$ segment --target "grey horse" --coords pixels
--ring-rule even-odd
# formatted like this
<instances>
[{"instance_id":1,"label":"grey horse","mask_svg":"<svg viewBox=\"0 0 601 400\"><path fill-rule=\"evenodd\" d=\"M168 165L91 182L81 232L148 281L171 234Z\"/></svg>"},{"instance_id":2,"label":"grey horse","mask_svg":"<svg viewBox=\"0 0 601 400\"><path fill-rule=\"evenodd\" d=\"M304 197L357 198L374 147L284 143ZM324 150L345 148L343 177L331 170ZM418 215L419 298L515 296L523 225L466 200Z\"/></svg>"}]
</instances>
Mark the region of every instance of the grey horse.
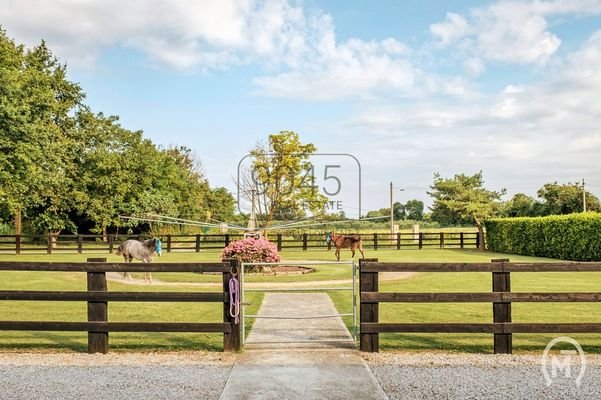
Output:
<instances>
[{"instance_id":1,"label":"grey horse","mask_svg":"<svg viewBox=\"0 0 601 400\"><path fill-rule=\"evenodd\" d=\"M149 239L142 242L135 240L127 240L119 246L116 252L117 255L123 255L125 262L132 262L134 258L141 260L145 263L150 263L153 259L153 254L156 252L160 257L162 253L161 248L161 243L160 239L152 238L154 239ZM152 276L150 272L145 272L145 282L152 283ZM131 279L131 275L126 271L123 276Z\"/></svg>"}]
</instances>

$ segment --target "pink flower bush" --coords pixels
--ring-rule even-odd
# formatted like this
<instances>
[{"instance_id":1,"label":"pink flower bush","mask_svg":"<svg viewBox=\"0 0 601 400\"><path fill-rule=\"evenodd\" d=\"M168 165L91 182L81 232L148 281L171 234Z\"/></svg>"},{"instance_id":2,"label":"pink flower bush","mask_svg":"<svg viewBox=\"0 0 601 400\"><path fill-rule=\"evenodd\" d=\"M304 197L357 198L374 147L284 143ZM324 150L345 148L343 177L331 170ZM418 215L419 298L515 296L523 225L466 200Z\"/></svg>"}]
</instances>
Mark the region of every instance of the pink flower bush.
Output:
<instances>
[{"instance_id":1,"label":"pink flower bush","mask_svg":"<svg viewBox=\"0 0 601 400\"><path fill-rule=\"evenodd\" d=\"M276 245L264 238L255 239L253 238L248 238L236 241L235 241L226 246L221 255L222 258L237 258L243 262L280 262L281 258L278 253Z\"/></svg>"}]
</instances>

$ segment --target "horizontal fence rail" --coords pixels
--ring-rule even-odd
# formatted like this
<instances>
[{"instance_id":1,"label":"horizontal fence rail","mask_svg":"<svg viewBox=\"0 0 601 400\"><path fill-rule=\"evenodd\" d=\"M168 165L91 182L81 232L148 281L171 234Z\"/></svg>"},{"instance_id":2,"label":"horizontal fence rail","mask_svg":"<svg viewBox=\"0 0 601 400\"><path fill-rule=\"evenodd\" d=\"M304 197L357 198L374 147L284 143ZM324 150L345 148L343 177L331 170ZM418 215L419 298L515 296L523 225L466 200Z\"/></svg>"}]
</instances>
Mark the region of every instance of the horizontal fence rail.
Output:
<instances>
[{"instance_id":1,"label":"horizontal fence rail","mask_svg":"<svg viewBox=\"0 0 601 400\"><path fill-rule=\"evenodd\" d=\"M360 259L360 347L362 351L375 352L379 350L379 333L494 333L494 353L512 353L512 333L601 333L601 323L512 323L511 302L601 302L601 292L585 292L571 293L565 292L551 293L531 292L533 293L511 292L510 283L510 272L562 272L601 271L601 262L535 263L512 263L505 259L494 260L490 263L382 263L375 259ZM454 293L411 293L379 292L378 272L439 272L443 273L464 272L490 272L492 276L492 292ZM444 303L446 302L487 302L493 304L493 323L379 323L379 303Z\"/></svg>"},{"instance_id":2,"label":"horizontal fence rail","mask_svg":"<svg viewBox=\"0 0 601 400\"><path fill-rule=\"evenodd\" d=\"M240 263L234 259L218 263L169 263L141 264L94 262L100 259L88 259L88 263L14 262L0 262L0 271L45 271L82 272L87 274L87 291L50 291L0 290L0 301L86 301L88 305L88 322L52 321L0 321L0 330L47 331L88 331L88 352L93 353L99 352L108 353L108 332L189 332L224 333L224 351L236 351L241 349L240 332L240 325L235 323L229 312L230 307L229 282L232 270L237 271ZM108 322L108 305L109 301L132 302L210 302L223 304L223 322L216 323L168 322ZM108 292L106 276L106 272L204 272L221 273L223 280L223 292L196 292L192 293L172 292Z\"/></svg>"},{"instance_id":3,"label":"horizontal fence rail","mask_svg":"<svg viewBox=\"0 0 601 400\"><path fill-rule=\"evenodd\" d=\"M0 235L0 253L20 254L24 252L33 253L81 253L103 252L114 253L122 242L129 239L144 240L144 235L125 235L109 234L105 236L84 234L74 235L50 235ZM450 249L479 248L479 237L477 232L432 232L410 233L403 232L394 234L388 233L364 233L360 234L365 249L401 249L445 248ZM163 243L163 249L167 252L198 252L208 250L221 250L232 242L243 238L242 234L197 234L191 235L173 234L159 236ZM325 234L286 234L278 233L269 235L269 239L277 245L278 250L290 250L307 251L311 249L331 249L332 245L327 242Z\"/></svg>"}]
</instances>

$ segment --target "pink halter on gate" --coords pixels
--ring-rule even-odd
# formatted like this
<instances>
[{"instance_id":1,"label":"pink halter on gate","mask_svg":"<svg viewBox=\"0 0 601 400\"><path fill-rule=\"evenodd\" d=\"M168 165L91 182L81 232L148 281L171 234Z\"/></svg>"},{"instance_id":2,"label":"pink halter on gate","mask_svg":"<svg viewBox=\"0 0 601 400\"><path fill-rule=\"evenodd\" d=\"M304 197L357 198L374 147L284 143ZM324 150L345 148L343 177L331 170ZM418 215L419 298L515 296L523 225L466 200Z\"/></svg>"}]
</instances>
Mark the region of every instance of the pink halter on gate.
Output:
<instances>
[{"instance_id":1,"label":"pink halter on gate","mask_svg":"<svg viewBox=\"0 0 601 400\"><path fill-rule=\"evenodd\" d=\"M240 301L239 297L240 291L239 281L236 279L237 273L232 272L232 276L229 281L229 297L230 303L229 312L231 317L234 318L234 322L236 325L239 323Z\"/></svg>"}]
</instances>

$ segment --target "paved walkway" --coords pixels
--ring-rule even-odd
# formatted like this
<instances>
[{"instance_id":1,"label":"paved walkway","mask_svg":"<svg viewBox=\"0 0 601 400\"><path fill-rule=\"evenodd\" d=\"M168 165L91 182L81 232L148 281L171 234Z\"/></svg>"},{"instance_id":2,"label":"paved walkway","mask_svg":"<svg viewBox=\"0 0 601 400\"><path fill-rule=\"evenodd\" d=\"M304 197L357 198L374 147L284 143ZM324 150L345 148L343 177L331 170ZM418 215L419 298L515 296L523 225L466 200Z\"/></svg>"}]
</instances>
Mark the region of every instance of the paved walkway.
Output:
<instances>
[{"instance_id":1,"label":"paved walkway","mask_svg":"<svg viewBox=\"0 0 601 400\"><path fill-rule=\"evenodd\" d=\"M297 319L272 319L258 318L246 341L244 353L240 357L234 368L221 396L221 400L280 399L369 399L380 400L387 399L364 360L357 350L351 336L340 318L299 319L303 317L338 314L328 295L321 293L298 293L292 294L272 293L266 295L259 311L258 316L284 316L293 317Z\"/></svg>"}]
</instances>

